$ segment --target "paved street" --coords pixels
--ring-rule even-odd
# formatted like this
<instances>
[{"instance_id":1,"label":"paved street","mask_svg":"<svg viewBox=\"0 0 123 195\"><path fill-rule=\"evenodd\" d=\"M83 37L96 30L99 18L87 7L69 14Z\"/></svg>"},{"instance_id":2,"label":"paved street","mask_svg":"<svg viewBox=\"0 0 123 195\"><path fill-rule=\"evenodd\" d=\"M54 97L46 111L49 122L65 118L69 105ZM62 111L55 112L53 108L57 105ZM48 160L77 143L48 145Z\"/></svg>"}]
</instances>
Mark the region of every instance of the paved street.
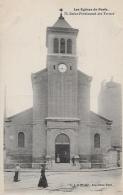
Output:
<instances>
[{"instance_id":1,"label":"paved street","mask_svg":"<svg viewBox=\"0 0 123 195\"><path fill-rule=\"evenodd\" d=\"M5 172L5 187L6 193L9 192L14 193L19 192L23 193L32 192L40 193L41 191L47 193L52 192L50 193L61 192L85 192L89 191L93 192L97 191L98 192L102 191L103 192L113 190L122 194L121 189L122 188L118 186L121 180L121 169L117 170L101 171L96 172L92 171L93 172L46 172L46 175L49 187L45 189L39 188L37 186L40 175L40 170L38 174L38 172L21 172L20 175L20 179L22 180L16 183L13 182L13 178L14 172Z\"/></svg>"}]
</instances>

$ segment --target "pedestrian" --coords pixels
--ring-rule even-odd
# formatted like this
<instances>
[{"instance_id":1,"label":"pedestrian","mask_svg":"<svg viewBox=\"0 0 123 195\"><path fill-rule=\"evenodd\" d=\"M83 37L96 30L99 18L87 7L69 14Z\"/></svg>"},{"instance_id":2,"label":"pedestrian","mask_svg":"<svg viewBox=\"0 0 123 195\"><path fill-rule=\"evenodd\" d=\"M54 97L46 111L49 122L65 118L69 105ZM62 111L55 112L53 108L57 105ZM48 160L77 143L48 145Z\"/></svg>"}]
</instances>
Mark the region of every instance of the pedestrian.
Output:
<instances>
[{"instance_id":1,"label":"pedestrian","mask_svg":"<svg viewBox=\"0 0 123 195\"><path fill-rule=\"evenodd\" d=\"M118 159L117 163L117 167L120 167L120 161Z\"/></svg>"},{"instance_id":2,"label":"pedestrian","mask_svg":"<svg viewBox=\"0 0 123 195\"><path fill-rule=\"evenodd\" d=\"M38 185L38 187L43 187L44 188L48 187L47 178L46 180L45 171L45 165L42 165L41 174Z\"/></svg>"},{"instance_id":3,"label":"pedestrian","mask_svg":"<svg viewBox=\"0 0 123 195\"><path fill-rule=\"evenodd\" d=\"M75 164L75 159L73 155L72 159L73 167Z\"/></svg>"},{"instance_id":4,"label":"pedestrian","mask_svg":"<svg viewBox=\"0 0 123 195\"><path fill-rule=\"evenodd\" d=\"M20 168L19 164L16 164L15 170L14 181L15 182L21 181L19 179L19 177Z\"/></svg>"},{"instance_id":5,"label":"pedestrian","mask_svg":"<svg viewBox=\"0 0 123 195\"><path fill-rule=\"evenodd\" d=\"M57 163L60 163L60 158L58 153L57 158Z\"/></svg>"}]
</instances>

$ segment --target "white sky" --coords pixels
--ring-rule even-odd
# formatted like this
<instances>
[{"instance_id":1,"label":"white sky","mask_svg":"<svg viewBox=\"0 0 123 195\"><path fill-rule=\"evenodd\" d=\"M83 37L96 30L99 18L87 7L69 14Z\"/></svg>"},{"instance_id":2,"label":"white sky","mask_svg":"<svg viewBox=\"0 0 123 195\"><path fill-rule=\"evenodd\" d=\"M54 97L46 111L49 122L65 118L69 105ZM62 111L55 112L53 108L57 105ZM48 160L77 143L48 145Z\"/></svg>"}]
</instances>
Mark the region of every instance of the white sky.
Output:
<instances>
[{"instance_id":1,"label":"white sky","mask_svg":"<svg viewBox=\"0 0 123 195\"><path fill-rule=\"evenodd\" d=\"M7 87L7 98L6 102L7 114L9 116L21 111L32 106L32 97L31 74L32 72L36 72L46 67L46 53L47 51L45 46L46 38L46 27L54 24L59 16L59 8L63 8L67 12L71 11L75 8L107 8L116 13L115 16L75 16L69 15L64 17L72 27L80 29L79 30L77 45L78 51L78 69L93 77L91 85L91 109L95 111L97 110L97 98L99 91L101 81L105 79L108 81L113 74L114 80L123 83L123 16L122 12L123 8L123 4L121 0L113 1L84 0L63 1L61 0L45 0L44 2L40 0L5 0L0 2L0 16L2 24L1 37L2 38L1 45L1 67L3 68L4 82Z\"/></svg>"}]
</instances>

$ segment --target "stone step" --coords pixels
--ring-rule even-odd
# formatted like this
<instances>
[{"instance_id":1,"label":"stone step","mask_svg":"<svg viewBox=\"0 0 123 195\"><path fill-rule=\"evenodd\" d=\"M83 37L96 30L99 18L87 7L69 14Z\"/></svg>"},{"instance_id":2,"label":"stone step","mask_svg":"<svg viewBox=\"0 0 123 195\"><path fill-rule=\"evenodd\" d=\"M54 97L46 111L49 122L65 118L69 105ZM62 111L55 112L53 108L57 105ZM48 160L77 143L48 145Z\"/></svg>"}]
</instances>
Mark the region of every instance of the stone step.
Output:
<instances>
[{"instance_id":1,"label":"stone step","mask_svg":"<svg viewBox=\"0 0 123 195\"><path fill-rule=\"evenodd\" d=\"M72 170L70 171L75 170L79 170L80 168L80 166L75 165L74 167L72 164L66 163L55 163L53 164L52 165L47 167L49 171L50 170L61 171L69 171Z\"/></svg>"}]
</instances>

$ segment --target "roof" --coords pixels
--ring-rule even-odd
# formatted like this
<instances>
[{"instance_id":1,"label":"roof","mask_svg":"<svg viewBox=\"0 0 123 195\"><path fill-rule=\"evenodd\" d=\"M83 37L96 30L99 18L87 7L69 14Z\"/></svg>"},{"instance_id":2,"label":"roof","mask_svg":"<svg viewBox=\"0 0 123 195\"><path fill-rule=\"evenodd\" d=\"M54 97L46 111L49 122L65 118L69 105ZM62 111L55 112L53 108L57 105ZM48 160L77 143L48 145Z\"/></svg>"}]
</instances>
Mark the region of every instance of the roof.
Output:
<instances>
[{"instance_id":1,"label":"roof","mask_svg":"<svg viewBox=\"0 0 123 195\"><path fill-rule=\"evenodd\" d=\"M84 78L88 79L90 82L92 79L92 77L86 74L79 70L77 70L79 75Z\"/></svg>"},{"instance_id":2,"label":"roof","mask_svg":"<svg viewBox=\"0 0 123 195\"><path fill-rule=\"evenodd\" d=\"M57 27L60 28L58 27L63 28L72 28L69 24L64 18L63 16L60 16L56 22L53 26L53 27Z\"/></svg>"},{"instance_id":3,"label":"roof","mask_svg":"<svg viewBox=\"0 0 123 195\"><path fill-rule=\"evenodd\" d=\"M90 111L90 117L93 116L91 117L95 116L101 119L107 123L108 124L112 124L112 120L110 120L98 114L93 112L94 111Z\"/></svg>"},{"instance_id":4,"label":"roof","mask_svg":"<svg viewBox=\"0 0 123 195\"><path fill-rule=\"evenodd\" d=\"M39 76L40 75L46 75L47 73L47 68L45 68L41 70L31 74L31 76L35 78Z\"/></svg>"},{"instance_id":5,"label":"roof","mask_svg":"<svg viewBox=\"0 0 123 195\"><path fill-rule=\"evenodd\" d=\"M16 121L22 122L27 121L25 122L30 121L34 120L33 119L33 108L32 108L25 110L10 117L6 118L5 122L10 122L14 121L18 122ZM90 111L90 118L92 122L93 120L93 123L96 119L97 118L103 120L106 124L111 125L112 123L112 121L104 117L99 115L100 114L95 113L92 111ZM54 118L50 117L51 118L45 118L45 120L49 120L64 121L78 121L81 119L77 118L57 118L59 117Z\"/></svg>"},{"instance_id":6,"label":"roof","mask_svg":"<svg viewBox=\"0 0 123 195\"><path fill-rule=\"evenodd\" d=\"M19 119L19 121L21 116L21 119L23 117L26 121L27 117L25 116L28 116L29 118L27 119L32 120L33 118L33 108L28 108L30 109L27 109L23 111L11 116L6 118L5 121L6 122L12 122L14 120ZM26 117L26 120L25 118ZM23 120L24 119L22 119L22 120Z\"/></svg>"},{"instance_id":7,"label":"roof","mask_svg":"<svg viewBox=\"0 0 123 195\"><path fill-rule=\"evenodd\" d=\"M109 80L111 81L107 81L103 80L101 84L101 86L103 89L114 88L121 88L121 84L117 82L113 81L113 79Z\"/></svg>"}]
</instances>

